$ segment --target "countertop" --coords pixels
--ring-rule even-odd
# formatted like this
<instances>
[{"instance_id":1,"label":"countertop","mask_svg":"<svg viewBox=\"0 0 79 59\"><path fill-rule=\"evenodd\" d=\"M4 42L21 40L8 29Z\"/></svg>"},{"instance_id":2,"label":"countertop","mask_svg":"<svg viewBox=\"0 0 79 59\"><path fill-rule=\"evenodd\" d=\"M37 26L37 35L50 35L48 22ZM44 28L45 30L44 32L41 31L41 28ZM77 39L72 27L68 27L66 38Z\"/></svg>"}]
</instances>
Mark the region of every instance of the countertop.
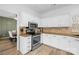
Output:
<instances>
[{"instance_id":1,"label":"countertop","mask_svg":"<svg viewBox=\"0 0 79 59\"><path fill-rule=\"evenodd\" d=\"M57 35L68 36L72 37L79 38L79 36L78 36L71 34L59 33L54 33L46 32L42 32L45 34L51 34L55 35L53 34ZM20 34L20 36L26 37L30 36L30 34Z\"/></svg>"},{"instance_id":2,"label":"countertop","mask_svg":"<svg viewBox=\"0 0 79 59\"><path fill-rule=\"evenodd\" d=\"M52 33L48 32L43 32L43 33L47 34L51 34L55 35L53 34L58 35L68 36L72 37L79 38L79 36L75 36L73 32L73 34L69 33L71 34L61 33Z\"/></svg>"},{"instance_id":3,"label":"countertop","mask_svg":"<svg viewBox=\"0 0 79 59\"><path fill-rule=\"evenodd\" d=\"M31 36L28 34L22 34L19 36L26 37Z\"/></svg>"}]
</instances>

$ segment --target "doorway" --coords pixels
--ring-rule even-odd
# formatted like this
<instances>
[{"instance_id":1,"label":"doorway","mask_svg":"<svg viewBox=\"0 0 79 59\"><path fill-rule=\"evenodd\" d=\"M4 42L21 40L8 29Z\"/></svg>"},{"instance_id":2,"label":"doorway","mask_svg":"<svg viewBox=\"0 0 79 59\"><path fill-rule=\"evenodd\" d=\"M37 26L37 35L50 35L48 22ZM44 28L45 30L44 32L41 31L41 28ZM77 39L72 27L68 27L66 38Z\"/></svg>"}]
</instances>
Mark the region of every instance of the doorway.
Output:
<instances>
[{"instance_id":1,"label":"doorway","mask_svg":"<svg viewBox=\"0 0 79 59\"><path fill-rule=\"evenodd\" d=\"M18 50L16 48L16 44L18 43L14 42L11 42L9 39L9 35L8 31L16 30L17 28L17 20L12 18L4 17L0 16L0 54L2 55L6 55L12 52L10 51L14 49L14 51ZM14 53L13 51L12 54Z\"/></svg>"}]
</instances>

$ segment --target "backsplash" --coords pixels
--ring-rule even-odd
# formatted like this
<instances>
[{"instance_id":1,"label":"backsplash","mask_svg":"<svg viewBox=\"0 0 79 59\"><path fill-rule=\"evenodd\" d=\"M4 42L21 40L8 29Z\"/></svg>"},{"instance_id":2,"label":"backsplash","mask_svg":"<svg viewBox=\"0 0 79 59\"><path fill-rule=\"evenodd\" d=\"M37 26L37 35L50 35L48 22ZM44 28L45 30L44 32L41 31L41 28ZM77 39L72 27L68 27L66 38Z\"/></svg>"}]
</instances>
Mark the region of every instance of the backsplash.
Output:
<instances>
[{"instance_id":1,"label":"backsplash","mask_svg":"<svg viewBox=\"0 0 79 59\"><path fill-rule=\"evenodd\" d=\"M61 28L57 27L58 28L53 28L45 27L47 28L43 27L42 30L43 28L42 33L45 33L54 34L67 35L72 35L70 36L75 35L79 35L79 32L72 32L72 28L64 27L59 27Z\"/></svg>"},{"instance_id":2,"label":"backsplash","mask_svg":"<svg viewBox=\"0 0 79 59\"><path fill-rule=\"evenodd\" d=\"M53 28L45 27L47 28L43 28L43 32L50 32L52 33L55 32L53 33L58 32L56 33L61 32L67 31L65 32L69 31L67 32L71 31L71 28L65 27L61 27Z\"/></svg>"}]
</instances>

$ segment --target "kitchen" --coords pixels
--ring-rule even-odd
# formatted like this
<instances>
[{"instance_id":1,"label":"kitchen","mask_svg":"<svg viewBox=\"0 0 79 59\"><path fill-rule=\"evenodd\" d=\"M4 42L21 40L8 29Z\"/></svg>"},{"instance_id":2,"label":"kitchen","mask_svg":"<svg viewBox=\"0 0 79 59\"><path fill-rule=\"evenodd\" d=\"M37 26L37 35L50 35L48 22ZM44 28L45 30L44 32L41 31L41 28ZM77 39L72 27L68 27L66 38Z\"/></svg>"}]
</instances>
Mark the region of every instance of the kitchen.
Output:
<instances>
[{"instance_id":1,"label":"kitchen","mask_svg":"<svg viewBox=\"0 0 79 59\"><path fill-rule=\"evenodd\" d=\"M79 22L77 10L78 5L74 5L70 6L71 5L66 5L66 6L57 10L57 9L53 11L50 11L50 12L46 14L46 13L41 16L39 20L37 17L31 15L31 16L28 15L23 12L22 13L22 17L23 19L28 19L27 22L24 23L25 20L24 20L22 24L22 20L20 25L22 29L24 25L24 29L26 26L29 28L28 22L29 24L29 22L34 23L34 26L36 26L37 29L38 28L41 30L36 31L41 33L39 34L40 36L39 40L37 39L40 43L36 46L34 47L36 48L40 47L40 44L42 45L43 44L53 47L55 47L55 48L63 50L69 52L73 54L79 54L79 50L78 46L79 48L78 42L79 44L78 40L79 42L79 25L78 27ZM31 52L33 47L32 45L33 41L30 40L34 40L32 38L35 32L32 34L31 32L32 37L28 34L30 33L25 31L27 30L26 28L24 32L23 30L24 33L21 33L20 31L21 36L20 34L20 48L19 48L21 53L24 54L29 54L30 50ZM58 11L63 11L61 10L65 10L65 12L61 12L61 13ZM72 8L76 8L72 10L73 12L72 14L71 10ZM60 13L56 14L55 15L55 11L56 13L58 12ZM22 40L22 39L26 38L26 40ZM25 41L29 40L28 41L28 42ZM41 53L40 53L41 55L43 54ZM51 15L53 15L54 13L54 16ZM36 35L38 36L37 33ZM35 27L32 27L34 28L35 28ZM29 41L29 45L28 43ZM34 6L35 8L35 5ZM35 19L32 19L33 18ZM38 23L38 26L37 25ZM44 54L45 56L45 53Z\"/></svg>"},{"instance_id":2,"label":"kitchen","mask_svg":"<svg viewBox=\"0 0 79 59\"><path fill-rule=\"evenodd\" d=\"M79 55L79 15L78 11L79 9L79 5L77 4L78 5L71 4L73 5L69 4L28 4L20 5L22 4L15 5L17 4L13 5L14 4L10 5L8 5L2 4L4 5L0 5L1 8L2 6L2 9L7 10L11 12L15 12L13 13L17 14L15 19L17 20L17 51L18 51L20 55Z\"/></svg>"}]
</instances>

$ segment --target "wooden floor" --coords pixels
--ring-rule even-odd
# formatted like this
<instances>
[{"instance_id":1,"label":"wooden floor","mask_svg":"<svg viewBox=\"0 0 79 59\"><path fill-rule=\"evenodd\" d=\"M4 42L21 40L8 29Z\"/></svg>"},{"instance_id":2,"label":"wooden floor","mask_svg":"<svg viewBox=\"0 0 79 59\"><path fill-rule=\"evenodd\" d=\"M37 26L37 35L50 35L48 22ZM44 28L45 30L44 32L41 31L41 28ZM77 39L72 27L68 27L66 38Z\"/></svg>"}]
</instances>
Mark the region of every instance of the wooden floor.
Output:
<instances>
[{"instance_id":1,"label":"wooden floor","mask_svg":"<svg viewBox=\"0 0 79 59\"><path fill-rule=\"evenodd\" d=\"M34 50L29 52L30 53L24 54L27 55L72 55L72 53L66 52L62 50L50 47L46 45L41 45L40 47ZM16 47L16 43L14 42L10 42L10 40L8 39L0 39L0 55L23 55L21 53L17 51Z\"/></svg>"},{"instance_id":2,"label":"wooden floor","mask_svg":"<svg viewBox=\"0 0 79 59\"><path fill-rule=\"evenodd\" d=\"M15 42L11 42L7 37L7 39L3 38L5 39L0 39L0 55L17 55L18 53L16 47L16 43Z\"/></svg>"},{"instance_id":3,"label":"wooden floor","mask_svg":"<svg viewBox=\"0 0 79 59\"><path fill-rule=\"evenodd\" d=\"M42 45L38 48L26 54L29 55L74 55L72 53L66 52L62 50L54 48L51 47L43 44L44 45Z\"/></svg>"}]
</instances>

